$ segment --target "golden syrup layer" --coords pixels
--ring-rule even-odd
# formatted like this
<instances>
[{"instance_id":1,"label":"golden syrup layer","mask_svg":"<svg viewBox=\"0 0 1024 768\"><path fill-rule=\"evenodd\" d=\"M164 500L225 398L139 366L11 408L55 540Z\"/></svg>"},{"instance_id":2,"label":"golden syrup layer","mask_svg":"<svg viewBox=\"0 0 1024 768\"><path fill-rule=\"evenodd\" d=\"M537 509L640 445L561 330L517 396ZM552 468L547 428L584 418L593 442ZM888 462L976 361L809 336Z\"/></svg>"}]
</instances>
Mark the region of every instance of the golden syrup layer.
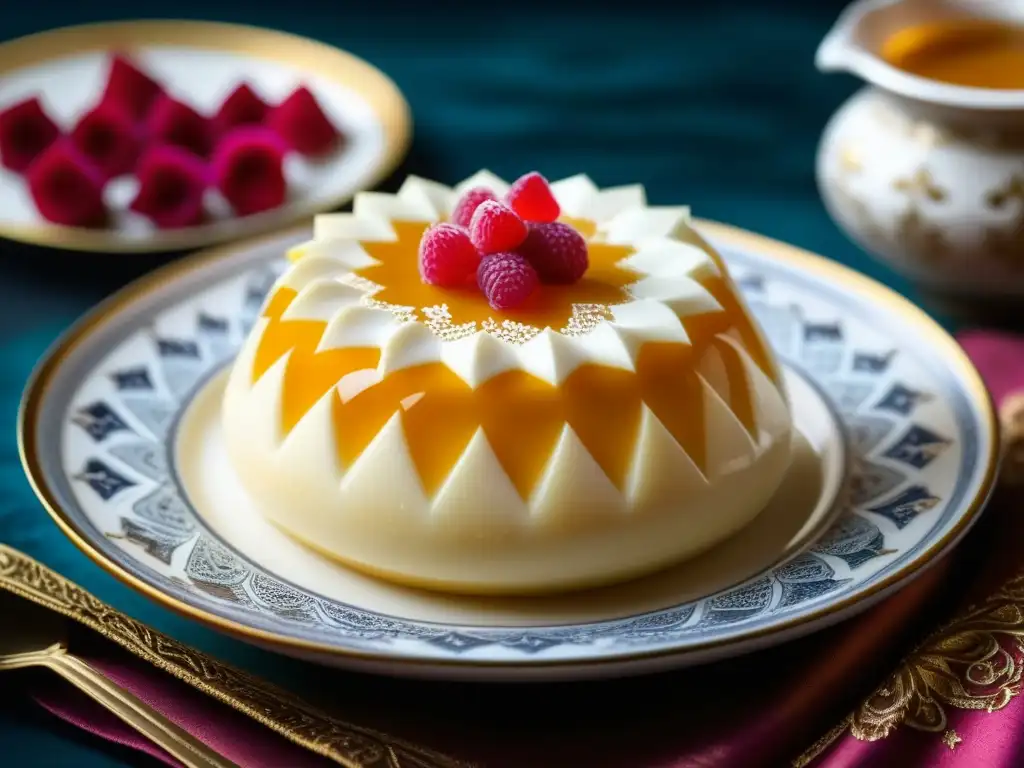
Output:
<instances>
[{"instance_id":1,"label":"golden syrup layer","mask_svg":"<svg viewBox=\"0 0 1024 768\"><path fill-rule=\"evenodd\" d=\"M447 288L426 284L420 278L416 260L416 250L410 251L410 243L417 246L428 224L419 222L391 222L398 238L392 242L361 242L364 250L379 263L356 271L356 276L378 287L373 294L373 300L395 307L407 307L416 310L420 319L426 319L424 308L446 306L445 328L436 328L441 335L468 335L469 330L459 334L458 329L472 325L474 331L507 321L522 329L517 340L524 341L546 327L566 333L584 332L607 313L608 306L624 302L629 298L624 288L640 276L618 264L633 252L630 247L597 242L591 239L596 229L593 222L563 219L579 230L588 240L589 267L583 278L573 285L540 285L523 305L498 313L492 310L474 283L463 288ZM516 334L503 334L511 340L516 340Z\"/></svg>"},{"instance_id":2,"label":"golden syrup layer","mask_svg":"<svg viewBox=\"0 0 1024 768\"><path fill-rule=\"evenodd\" d=\"M475 432L482 428L497 458L525 500L537 482L567 422L616 487L623 488L635 448L642 404L646 404L702 470L706 470L703 398L695 365L710 348L719 350L728 378L729 406L752 435L755 428L753 406L743 365L735 349L715 336L734 331L756 364L771 378L770 358L730 285L720 276L700 280L726 311L680 318L692 344L649 342L640 350L634 372L595 364L581 365L557 387L518 369L499 374L473 389L442 363L430 363L393 372L344 401L336 390L333 410L336 444L343 467L352 465L395 412L400 414L406 440L426 492L433 495L450 473ZM252 374L254 382L288 351L282 391L282 425L286 434L327 392L351 375L366 379L379 362L380 350L374 347L316 350L327 323L322 321L282 319L282 315L297 293L292 288L279 288L263 310L268 322L256 352ZM478 291L460 293L456 302L446 298L456 322L512 321L533 324L543 317L546 325L554 328L571 314L572 306L600 296L618 303L629 299L623 287L638 277L614 265L631 251L624 247L590 242L591 272L577 285L553 288L534 307L514 313L494 313ZM363 247L387 266L387 273L375 267L374 282L384 285L393 303L414 307L436 302L436 288L420 284L416 263L418 244L424 225L395 224L399 238L382 252L381 243L364 243Z\"/></svg>"},{"instance_id":3,"label":"golden syrup layer","mask_svg":"<svg viewBox=\"0 0 1024 768\"><path fill-rule=\"evenodd\" d=\"M958 19L907 28L896 33L887 40L883 48L883 56L890 64L915 75L951 84L971 87L995 89L1024 89L1024 28L981 19Z\"/></svg>"}]
</instances>

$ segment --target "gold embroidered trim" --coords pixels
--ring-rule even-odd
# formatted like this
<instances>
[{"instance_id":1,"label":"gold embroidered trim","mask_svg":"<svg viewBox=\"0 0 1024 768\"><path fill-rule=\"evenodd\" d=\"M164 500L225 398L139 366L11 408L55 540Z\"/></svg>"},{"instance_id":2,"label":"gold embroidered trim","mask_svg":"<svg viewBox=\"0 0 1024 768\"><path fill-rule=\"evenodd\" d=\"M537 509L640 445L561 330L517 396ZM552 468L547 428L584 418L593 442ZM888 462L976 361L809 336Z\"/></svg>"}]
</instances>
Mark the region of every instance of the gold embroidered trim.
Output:
<instances>
[{"instance_id":1,"label":"gold embroidered trim","mask_svg":"<svg viewBox=\"0 0 1024 768\"><path fill-rule=\"evenodd\" d=\"M924 732L941 733L948 732L947 708L993 712L1004 709L1021 691L1024 668L1024 575L1023 571L1008 581L980 605L972 607L948 624L935 631L903 661L896 671L849 716L796 760L794 766L807 766L848 728L854 738L864 741L874 741L886 738L898 727L905 726Z\"/></svg>"},{"instance_id":2,"label":"gold embroidered trim","mask_svg":"<svg viewBox=\"0 0 1024 768\"><path fill-rule=\"evenodd\" d=\"M804 768L809 765L846 731L850 724L851 716L848 715L845 719L835 726L817 741L801 755L792 762L792 768Z\"/></svg>"},{"instance_id":3,"label":"gold embroidered trim","mask_svg":"<svg viewBox=\"0 0 1024 768\"><path fill-rule=\"evenodd\" d=\"M901 724L920 730L940 733L948 728L946 708L994 711L1004 708L1020 692L1024 658L1024 573L1008 582L978 607L972 608L945 627L934 633L907 657L896 672L875 691L853 714L850 733L860 740L874 741L885 737Z\"/></svg>"},{"instance_id":4,"label":"gold embroidered trim","mask_svg":"<svg viewBox=\"0 0 1024 768\"><path fill-rule=\"evenodd\" d=\"M318 711L291 694L186 646L115 610L80 587L19 552L0 544L0 587L68 617L93 630L140 658L223 703L249 716L293 742L348 768L472 768L472 764L460 761L373 730L342 722Z\"/></svg>"}]
</instances>

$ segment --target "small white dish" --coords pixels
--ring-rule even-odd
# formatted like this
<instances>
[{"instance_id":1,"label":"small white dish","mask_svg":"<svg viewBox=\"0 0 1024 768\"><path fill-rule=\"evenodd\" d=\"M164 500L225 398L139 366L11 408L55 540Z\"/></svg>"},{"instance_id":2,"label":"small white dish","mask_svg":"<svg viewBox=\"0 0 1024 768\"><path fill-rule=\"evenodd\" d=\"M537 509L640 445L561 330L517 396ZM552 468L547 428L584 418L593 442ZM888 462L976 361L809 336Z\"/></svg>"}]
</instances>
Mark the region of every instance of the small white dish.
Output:
<instances>
[{"instance_id":1,"label":"small white dish","mask_svg":"<svg viewBox=\"0 0 1024 768\"><path fill-rule=\"evenodd\" d=\"M113 217L109 227L94 229L61 226L45 220L37 210L22 176L0 167L0 238L70 250L131 253L183 250L272 231L342 205L358 191L375 185L397 166L406 153L412 129L408 104L393 82L369 63L326 44L276 31L237 25L195 21L137 21L93 24L54 30L0 44L0 109L39 95L48 114L66 131L100 98L111 53L127 52L147 73L166 85L170 94L209 115L238 84L246 81L266 102L276 104L300 85L307 85L346 140L339 150L316 162L289 155L285 168L289 186L289 199L279 208L249 216L237 217L214 192L207 196L208 223L176 230L162 230L127 208L137 184L132 176L113 180L104 192Z\"/></svg>"},{"instance_id":2,"label":"small white dish","mask_svg":"<svg viewBox=\"0 0 1024 768\"><path fill-rule=\"evenodd\" d=\"M23 399L19 432L26 471L44 504L71 539L110 572L168 606L249 641L317 662L393 674L453 679L530 680L623 675L700 663L774 644L823 627L862 610L922 571L954 545L976 519L994 483L999 438L991 405L975 369L953 340L911 304L863 276L794 248L721 225L698 221L697 227L724 256L783 362L802 442L798 460L779 493L752 526L710 552L668 571L618 586L564 596L524 599L440 595L394 586L360 575L304 549L258 517L225 460L217 418L224 371L254 320L266 291L283 266L283 251L309 233L286 233L186 260L143 279L109 300L71 330L41 365Z\"/></svg>"}]
</instances>

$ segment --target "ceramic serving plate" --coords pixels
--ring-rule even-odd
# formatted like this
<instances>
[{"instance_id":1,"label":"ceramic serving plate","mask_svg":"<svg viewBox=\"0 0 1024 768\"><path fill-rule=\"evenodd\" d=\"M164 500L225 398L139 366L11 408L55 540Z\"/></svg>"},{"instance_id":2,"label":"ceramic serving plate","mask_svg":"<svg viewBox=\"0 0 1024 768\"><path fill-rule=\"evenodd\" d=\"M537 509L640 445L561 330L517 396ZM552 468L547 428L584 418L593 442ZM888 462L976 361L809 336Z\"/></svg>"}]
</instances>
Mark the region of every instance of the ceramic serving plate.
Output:
<instances>
[{"instance_id":1,"label":"ceramic serving plate","mask_svg":"<svg viewBox=\"0 0 1024 768\"><path fill-rule=\"evenodd\" d=\"M133 195L132 180L113 180L104 195L113 212L110 227L99 229L65 227L48 222L38 213L22 177L0 167L0 237L70 250L112 252L152 252L188 249L271 231L345 204L358 190L373 186L397 166L406 153L412 131L409 107L394 83L376 68L348 53L315 41L267 29L199 21L139 21L94 24L58 29L0 44L0 110L38 94L51 117L66 131L98 100L103 88L111 52L125 52L147 72L166 85L170 94L209 115L232 89L244 80L268 103L277 103L300 85L308 85L331 120L348 138L341 148L315 163L290 156L285 167L290 196L281 208L239 218L224 206L208 205L209 223L177 230L161 230L126 208Z\"/></svg>"},{"instance_id":2,"label":"ceramic serving plate","mask_svg":"<svg viewBox=\"0 0 1024 768\"><path fill-rule=\"evenodd\" d=\"M922 571L951 548L977 518L994 482L999 437L991 405L977 373L955 342L921 312L879 284L817 256L732 228L700 221L698 227L723 254L783 362L799 435L794 465L775 498L750 527L710 552L668 571L615 587L547 598L461 598L396 587L352 572L301 547L259 518L224 456L218 419L224 374L281 268L285 248L308 237L308 231L281 234L188 259L141 280L98 307L55 346L28 386L19 421L23 462L40 499L72 540L103 567L163 604L253 643L318 662L396 674L452 678L523 680L621 675L704 662L766 646L818 629L862 610Z\"/></svg>"}]
</instances>

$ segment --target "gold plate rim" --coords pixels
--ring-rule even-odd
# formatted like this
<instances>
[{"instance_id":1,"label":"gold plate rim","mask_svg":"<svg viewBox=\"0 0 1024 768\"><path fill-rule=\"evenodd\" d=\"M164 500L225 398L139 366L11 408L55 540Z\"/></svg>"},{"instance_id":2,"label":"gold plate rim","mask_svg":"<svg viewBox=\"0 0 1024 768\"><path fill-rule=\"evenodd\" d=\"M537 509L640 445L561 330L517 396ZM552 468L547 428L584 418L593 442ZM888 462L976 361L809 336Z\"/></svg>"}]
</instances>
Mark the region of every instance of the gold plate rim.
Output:
<instances>
[{"instance_id":1,"label":"gold plate rim","mask_svg":"<svg viewBox=\"0 0 1024 768\"><path fill-rule=\"evenodd\" d=\"M157 19L101 22L62 27L30 34L0 44L0 77L15 70L57 58L115 48L131 49L141 46L176 46L236 53L289 65L308 71L355 92L370 105L383 129L384 149L359 189L372 189L395 170L407 154L412 138L412 113L405 96L390 77L364 59L329 44L287 32L249 25L199 20ZM307 204L227 221L235 227L216 222L176 231L163 231L143 240L126 241L110 232L48 223L0 224L0 238L31 245L88 253L134 254L172 252L210 246L232 240L246 239L289 226L318 214L341 206L353 199L356 190Z\"/></svg>"},{"instance_id":2,"label":"gold plate rim","mask_svg":"<svg viewBox=\"0 0 1024 768\"><path fill-rule=\"evenodd\" d=\"M883 597L891 589L914 578L954 547L978 518L995 486L999 468L1000 428L994 403L973 363L955 339L921 309L891 289L850 268L803 249L726 224L694 218L694 228L721 241L754 249L813 273L842 281L893 311L948 354L950 365L956 366L990 434L989 442L982 447L985 471L977 491L956 524L912 562L880 580L864 592L822 606L811 612L737 636L697 642L684 648L654 649L611 657L567 659L493 660L406 657L344 648L251 627L173 597L109 559L68 517L46 482L41 465L35 427L46 395L66 358L110 317L169 282L210 262L222 260L260 244L309 230L298 227L247 241L205 250L164 266L136 280L100 303L58 338L37 364L23 392L17 419L17 437L20 460L33 491L54 522L75 545L105 571L163 607L242 640L284 652L311 653L369 663L384 662L401 667L434 668L549 669L621 665L644 660L699 654L735 644L744 644L776 634L784 635L807 625L840 618L851 607Z\"/></svg>"}]
</instances>

